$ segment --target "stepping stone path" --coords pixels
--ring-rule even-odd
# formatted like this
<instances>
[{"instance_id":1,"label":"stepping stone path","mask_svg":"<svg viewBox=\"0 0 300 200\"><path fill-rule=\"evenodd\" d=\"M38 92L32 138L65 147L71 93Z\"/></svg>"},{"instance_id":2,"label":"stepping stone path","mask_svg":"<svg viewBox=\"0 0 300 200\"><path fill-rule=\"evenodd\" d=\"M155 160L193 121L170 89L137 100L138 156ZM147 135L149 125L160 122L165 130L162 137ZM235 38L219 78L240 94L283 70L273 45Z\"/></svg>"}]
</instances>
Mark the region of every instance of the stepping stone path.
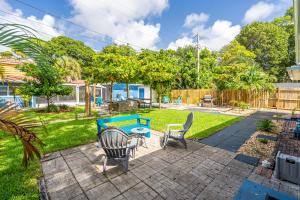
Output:
<instances>
[{"instance_id":1,"label":"stepping stone path","mask_svg":"<svg viewBox=\"0 0 300 200\"><path fill-rule=\"evenodd\" d=\"M277 137L273 136L263 135L260 134L256 136L256 138L265 139L273 141L277 141Z\"/></svg>"},{"instance_id":2,"label":"stepping stone path","mask_svg":"<svg viewBox=\"0 0 300 200\"><path fill-rule=\"evenodd\" d=\"M250 165L254 166L258 166L259 160L258 158L242 154L238 154L235 158L237 160L241 162L243 162Z\"/></svg>"}]
</instances>

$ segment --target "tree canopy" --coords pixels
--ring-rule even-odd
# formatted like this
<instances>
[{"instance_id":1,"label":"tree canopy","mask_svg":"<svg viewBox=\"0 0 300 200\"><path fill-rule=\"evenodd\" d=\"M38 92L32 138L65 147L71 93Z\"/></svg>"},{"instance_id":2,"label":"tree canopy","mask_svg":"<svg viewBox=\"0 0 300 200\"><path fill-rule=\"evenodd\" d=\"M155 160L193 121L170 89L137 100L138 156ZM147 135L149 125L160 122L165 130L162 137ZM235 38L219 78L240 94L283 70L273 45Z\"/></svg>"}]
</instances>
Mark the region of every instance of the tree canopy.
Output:
<instances>
[{"instance_id":1,"label":"tree canopy","mask_svg":"<svg viewBox=\"0 0 300 200\"><path fill-rule=\"evenodd\" d=\"M58 95L67 95L71 93L71 88L66 86L62 85L64 80L65 75L62 71L57 69L55 62L45 62L27 63L19 66L20 70L26 73L27 78L25 79L25 83L21 85L20 90L21 93L26 95L35 96L45 97L47 101L48 109L51 102L51 98Z\"/></svg>"},{"instance_id":2,"label":"tree canopy","mask_svg":"<svg viewBox=\"0 0 300 200\"><path fill-rule=\"evenodd\" d=\"M278 80L284 80L286 73L284 62L288 59L288 40L289 36L285 29L272 23L266 22L255 22L245 26L237 37L237 41L251 51L256 54L256 62L265 70L271 74L276 75Z\"/></svg>"},{"instance_id":3,"label":"tree canopy","mask_svg":"<svg viewBox=\"0 0 300 200\"><path fill-rule=\"evenodd\" d=\"M176 77L175 88L181 89L190 88L208 88L213 86L212 74L211 73L212 69L216 66L217 62L217 57L215 53L205 48L200 53L200 76L198 80L197 57L197 52L193 46L189 45L190 46L182 47L177 49L176 54L178 58L178 62L177 64L179 68L178 76Z\"/></svg>"}]
</instances>

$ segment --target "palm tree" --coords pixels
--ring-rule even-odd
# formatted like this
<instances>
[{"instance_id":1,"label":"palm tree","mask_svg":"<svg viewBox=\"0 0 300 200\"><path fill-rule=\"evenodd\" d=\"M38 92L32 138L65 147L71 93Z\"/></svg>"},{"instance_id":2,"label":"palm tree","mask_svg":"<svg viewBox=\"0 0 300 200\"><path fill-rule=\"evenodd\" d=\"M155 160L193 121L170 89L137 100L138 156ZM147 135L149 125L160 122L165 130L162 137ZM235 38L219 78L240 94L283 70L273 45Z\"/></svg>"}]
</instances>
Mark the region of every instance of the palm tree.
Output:
<instances>
[{"instance_id":1,"label":"palm tree","mask_svg":"<svg viewBox=\"0 0 300 200\"><path fill-rule=\"evenodd\" d=\"M64 71L66 78L68 82L70 81L79 80L81 77L81 67L79 63L74 58L66 56L62 56L62 57L57 59L56 63L58 68L59 68Z\"/></svg>"},{"instance_id":2,"label":"palm tree","mask_svg":"<svg viewBox=\"0 0 300 200\"><path fill-rule=\"evenodd\" d=\"M28 161L36 157L40 158L40 153L38 148L35 144L43 145L42 141L37 137L33 131L33 127L34 128L41 125L41 123L27 118L27 117L20 115L20 112L15 104L6 102L0 101L0 130L13 136L17 138L22 142L23 148L23 165L27 167ZM33 30L25 26L17 24L0 24L0 45L14 49L14 50L22 52L30 58L34 60L45 61L45 59L52 59L44 56L42 48L39 44L39 40L35 36L33 33ZM0 78L4 82L5 74L4 68L0 66Z\"/></svg>"}]
</instances>

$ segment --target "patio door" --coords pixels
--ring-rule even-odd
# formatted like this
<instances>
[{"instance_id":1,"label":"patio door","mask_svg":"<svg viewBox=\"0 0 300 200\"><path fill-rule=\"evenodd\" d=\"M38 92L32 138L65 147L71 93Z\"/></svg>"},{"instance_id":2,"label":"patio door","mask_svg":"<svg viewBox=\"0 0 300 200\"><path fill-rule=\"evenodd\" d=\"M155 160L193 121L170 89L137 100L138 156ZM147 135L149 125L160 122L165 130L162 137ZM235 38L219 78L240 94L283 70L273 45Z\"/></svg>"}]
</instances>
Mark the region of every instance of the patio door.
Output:
<instances>
[{"instance_id":1,"label":"patio door","mask_svg":"<svg viewBox=\"0 0 300 200\"><path fill-rule=\"evenodd\" d=\"M144 91L145 93L144 89L145 88L139 88L139 99L144 99Z\"/></svg>"}]
</instances>

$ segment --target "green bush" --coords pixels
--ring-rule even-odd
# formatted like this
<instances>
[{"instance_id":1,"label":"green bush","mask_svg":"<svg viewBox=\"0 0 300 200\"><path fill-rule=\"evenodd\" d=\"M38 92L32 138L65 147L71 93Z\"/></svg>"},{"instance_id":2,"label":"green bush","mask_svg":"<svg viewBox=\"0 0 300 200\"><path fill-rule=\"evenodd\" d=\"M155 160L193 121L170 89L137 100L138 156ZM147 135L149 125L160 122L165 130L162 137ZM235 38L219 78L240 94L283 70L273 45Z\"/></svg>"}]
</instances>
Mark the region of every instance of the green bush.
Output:
<instances>
[{"instance_id":1,"label":"green bush","mask_svg":"<svg viewBox=\"0 0 300 200\"><path fill-rule=\"evenodd\" d=\"M62 104L57 107L59 107L59 111L70 111L71 110L70 106L69 106L65 104Z\"/></svg>"},{"instance_id":2,"label":"green bush","mask_svg":"<svg viewBox=\"0 0 300 200\"><path fill-rule=\"evenodd\" d=\"M235 100L231 100L229 103L230 106L234 107L238 106L238 101Z\"/></svg>"},{"instance_id":3,"label":"green bush","mask_svg":"<svg viewBox=\"0 0 300 200\"><path fill-rule=\"evenodd\" d=\"M258 138L257 140L262 143L265 144L269 143L267 142L269 141L265 138Z\"/></svg>"},{"instance_id":4,"label":"green bush","mask_svg":"<svg viewBox=\"0 0 300 200\"><path fill-rule=\"evenodd\" d=\"M240 103L239 101L239 108L242 110L249 109L250 107L250 105L245 102L241 101Z\"/></svg>"},{"instance_id":5,"label":"green bush","mask_svg":"<svg viewBox=\"0 0 300 200\"><path fill-rule=\"evenodd\" d=\"M54 104L50 104L47 108L47 112L55 112L56 113L60 111L59 107L58 106Z\"/></svg>"},{"instance_id":6,"label":"green bush","mask_svg":"<svg viewBox=\"0 0 300 200\"><path fill-rule=\"evenodd\" d=\"M272 132L275 127L274 122L273 124L272 120L268 119L263 119L265 120L260 120L262 121L258 122L257 126L257 130L269 132Z\"/></svg>"}]
</instances>

